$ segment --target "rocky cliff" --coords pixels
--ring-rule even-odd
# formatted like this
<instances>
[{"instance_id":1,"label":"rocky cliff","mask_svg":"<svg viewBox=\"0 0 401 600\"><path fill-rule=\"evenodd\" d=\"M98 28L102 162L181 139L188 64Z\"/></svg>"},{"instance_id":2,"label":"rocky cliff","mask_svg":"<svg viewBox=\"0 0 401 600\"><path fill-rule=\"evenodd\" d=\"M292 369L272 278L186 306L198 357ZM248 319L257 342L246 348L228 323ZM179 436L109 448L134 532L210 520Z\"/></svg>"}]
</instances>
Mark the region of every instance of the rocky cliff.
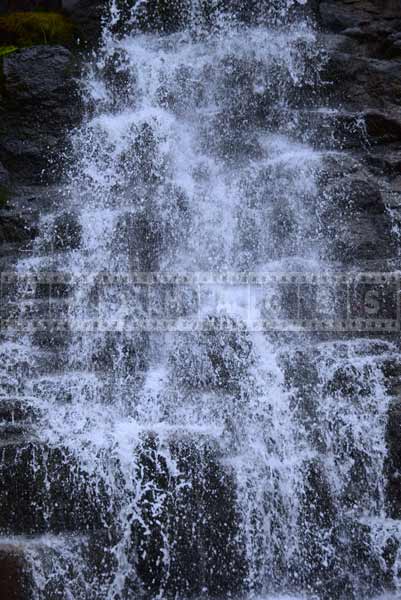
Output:
<instances>
[{"instance_id":1,"label":"rocky cliff","mask_svg":"<svg viewBox=\"0 0 401 600\"><path fill-rule=\"evenodd\" d=\"M311 0L305 9L317 20L319 42L326 56L322 77L321 93L305 110L297 108L304 133L301 140L310 143L322 152L323 164L320 182L324 208L332 225L328 259L344 268L385 271L399 268L399 240L396 226L401 220L401 7L397 0ZM0 59L0 271L8 271L19 257L29 252L37 231L38 216L63 200L58 190L68 132L79 124L82 117L77 79L82 61L80 50L57 46L41 45L16 51ZM42 516L48 509L48 499L41 489L37 491L35 476L31 471L31 456L20 456L20 478L35 481L31 488L22 489L14 477L14 463L19 441L36 417L22 414L17 405L12 404L0 413L0 420L6 423L0 435L12 440L8 451L10 455L3 474L9 491L3 495L0 519L7 517L7 532L36 534L43 529ZM401 413L401 366L393 362L386 365L385 376L393 399L387 431L389 454L387 465L389 515L398 518L401 513L399 478L401 459L400 417ZM0 591L17 600L26 599L27 579L23 551L11 544L0 548ZM80 0L71 7L70 16L86 33L85 49L96 44L105 3ZM68 523L71 502L81 502L74 499L75 481L67 472L64 478L72 487L51 492L60 499L60 522L51 525L57 531L67 524L70 530L84 528L96 530L98 523L91 523L84 509L78 511L82 522ZM58 252L79 244L79 235L74 234L74 225L65 222L56 227L54 247ZM147 21L147 29L155 22L158 29L174 30L175 20L162 1L150 3L154 20ZM311 473L311 487L317 497L321 483L318 475ZM338 386L361 384L340 374ZM21 514L12 507L13 498L21 493ZM219 524L225 521L213 504L211 510ZM61 461L58 455L50 459L55 472ZM36 512L32 511L31 497L36 494ZM28 513L32 515L33 523L23 521ZM61 291L56 299L63 301L65 294ZM35 446L29 446L27 453L35 453ZM147 244L154 241L148 231ZM29 365L17 365L24 369L29 369ZM181 354L188 354L186 345ZM143 570L150 574L146 563Z\"/></svg>"},{"instance_id":2,"label":"rocky cliff","mask_svg":"<svg viewBox=\"0 0 401 600\"><path fill-rule=\"evenodd\" d=\"M327 162L331 187L337 197L351 194L358 199L357 221L361 224L344 233L340 251L361 261L396 258L388 217L390 213L397 218L401 211L401 9L397 0L311 0L306 8L313 12L321 32L321 42L327 53L328 62L322 75L326 96L314 112L308 111L302 116L311 132L310 139L314 145L344 153L328 157ZM0 96L0 174L1 196L4 200L11 185L34 185L56 180L60 175L60 156L65 143L65 133L79 123L80 112L76 81L79 70L80 54L59 46L39 46L21 50L1 59ZM70 16L84 34L84 46L96 44L106 3L81 0L70 7ZM158 24L166 10L160 1L152 9ZM173 22L169 11L168 23Z\"/></svg>"},{"instance_id":3,"label":"rocky cliff","mask_svg":"<svg viewBox=\"0 0 401 600\"><path fill-rule=\"evenodd\" d=\"M377 190L385 205L398 213L401 208L401 169L401 112L400 108L401 92L401 7L397 1L387 0L365 1L361 0L349 1L332 0L319 3L319 17L329 58L325 76L332 90L329 94L329 105L338 110L336 119L341 131L345 132L342 145L349 155L362 161L376 182ZM360 135L348 135L350 131Z\"/></svg>"}]
</instances>

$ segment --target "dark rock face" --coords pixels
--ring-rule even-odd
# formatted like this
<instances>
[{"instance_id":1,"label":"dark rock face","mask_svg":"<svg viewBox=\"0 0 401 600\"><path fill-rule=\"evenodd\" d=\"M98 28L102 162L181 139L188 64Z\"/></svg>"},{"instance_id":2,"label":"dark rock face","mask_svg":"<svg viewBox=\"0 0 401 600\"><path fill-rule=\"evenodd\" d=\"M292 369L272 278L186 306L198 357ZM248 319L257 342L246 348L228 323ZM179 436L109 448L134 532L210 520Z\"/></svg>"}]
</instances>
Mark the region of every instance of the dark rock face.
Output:
<instances>
[{"instance_id":1,"label":"dark rock face","mask_svg":"<svg viewBox=\"0 0 401 600\"><path fill-rule=\"evenodd\" d=\"M31 597L31 586L29 570L22 550L18 546L8 545L0 545L0 597L6 600L29 600Z\"/></svg>"},{"instance_id":2,"label":"dark rock face","mask_svg":"<svg viewBox=\"0 0 401 600\"><path fill-rule=\"evenodd\" d=\"M392 403L390 408L388 425L387 430L387 444L389 452L386 468L387 472L387 491L388 511L391 518L400 519L401 517L401 426L401 403L399 398Z\"/></svg>"},{"instance_id":3,"label":"dark rock face","mask_svg":"<svg viewBox=\"0 0 401 600\"><path fill-rule=\"evenodd\" d=\"M322 188L322 199L319 213L320 219L326 228L326 241L329 245L331 257L338 257L347 262L366 259L382 259L391 258L396 252L396 242L392 234L392 221L386 209L385 192L387 182L381 177L370 171L364 161L352 157L340 152L330 152L324 156L320 177L320 181Z\"/></svg>"},{"instance_id":4,"label":"dark rock face","mask_svg":"<svg viewBox=\"0 0 401 600\"><path fill-rule=\"evenodd\" d=\"M8 215L5 213L0 212L0 248L4 243L11 244L23 244L29 242L35 234L36 232L24 219L14 215Z\"/></svg>"},{"instance_id":5,"label":"dark rock face","mask_svg":"<svg viewBox=\"0 0 401 600\"><path fill-rule=\"evenodd\" d=\"M393 397L389 410L389 416L387 425L386 438L388 453L385 468L387 479L387 507L390 518L401 519L401 364L393 361L384 365L384 374L386 378L388 390Z\"/></svg>"},{"instance_id":6,"label":"dark rock face","mask_svg":"<svg viewBox=\"0 0 401 600\"><path fill-rule=\"evenodd\" d=\"M119 11L119 19L114 23L113 32L119 35L123 35L134 28L148 32L174 33L191 23L191 0L148 0L142 3L131 0L117 0L116 5ZM230 17L247 24L265 21L277 13L277 4L271 0L221 0L214 2L207 0L198 4L198 18L203 26L207 28L213 25L223 12ZM64 0L63 7L81 31L82 40L89 46L96 46L99 41L101 30L101 21L107 10L107 3L103 0ZM302 15L306 17L316 16L318 0L310 0L304 5L294 4L288 11L287 21L290 21Z\"/></svg>"},{"instance_id":7,"label":"dark rock face","mask_svg":"<svg viewBox=\"0 0 401 600\"><path fill-rule=\"evenodd\" d=\"M379 259L379 268L385 268L384 258L399 256L400 241L392 235L389 210L398 221L401 217L400 173L401 168L401 4L396 0L325 0L319 4L320 21L326 32L326 41L329 47L329 59L325 74L328 80L334 82L335 93L330 94L330 102L360 122L362 134L359 141L344 154L342 160L329 160L326 170L324 183L332 190L334 199L347 198L349 206L353 200L357 211L352 219L347 217L349 240L358 245L358 253L352 252L352 259ZM389 408L386 438L388 454L385 466L388 515L392 518L399 519L401 515L400 473L401 469L401 406L400 401L401 383L401 370L399 365L392 365L384 374L389 385L389 391L394 397Z\"/></svg>"},{"instance_id":8,"label":"dark rock face","mask_svg":"<svg viewBox=\"0 0 401 600\"><path fill-rule=\"evenodd\" d=\"M333 200L333 214L339 209L335 237L338 248L333 251L334 257L337 253L351 261L388 259L397 255L398 242L392 227L392 219L399 214L401 218L398 183L399 163L396 158L401 149L401 55L397 49L398 39L401 26L401 5L391 0L358 0L351 2L344 0L326 0L319 3L318 12L320 22L325 32L324 43L328 51L328 60L322 77L329 82L328 104L337 110L335 118L344 131L337 139L336 149L343 152L341 161L353 167L339 173L331 157L325 162L323 191Z\"/></svg>"},{"instance_id":9,"label":"dark rock face","mask_svg":"<svg viewBox=\"0 0 401 600\"><path fill-rule=\"evenodd\" d=\"M76 93L74 56L64 47L37 46L18 51L4 58L0 88L0 160L18 181L37 183L44 177L52 177L51 159L63 150L64 134L79 122L78 99Z\"/></svg>"},{"instance_id":10,"label":"dark rock face","mask_svg":"<svg viewBox=\"0 0 401 600\"><path fill-rule=\"evenodd\" d=\"M133 457L137 468L131 474L143 483L145 491L137 505L141 518L133 520L129 552L143 586L146 597L157 592L162 583L167 595L207 592L215 598L228 591L234 594L240 587L246 572L244 554L239 527L239 516L235 507L235 482L232 472L220 462L218 451L213 443L206 439L174 438L169 441L169 451L178 468L177 473L172 474L166 461L165 452L156 435L148 434L138 446ZM120 538L118 509L107 495L107 482L87 480L85 485L74 458L66 452L33 442L20 441L6 444L0 447L2 492L0 499L0 534L35 535L51 532L61 534L79 532L92 533L104 543L101 551L104 555ZM28 600L29 580L24 571L25 565L22 551L14 555L14 549L7 547L3 552L0 544L0 592L8 591L0 597L9 600ZM162 559L167 538L171 542L169 567ZM137 590L138 579L135 574L125 592L131 594ZM128 494L123 499L136 503L135 496ZM7 419L11 413L3 411Z\"/></svg>"},{"instance_id":11,"label":"dark rock face","mask_svg":"<svg viewBox=\"0 0 401 600\"><path fill-rule=\"evenodd\" d=\"M361 0L353 2L331 0L320 3L320 16L323 27L331 33L328 70L327 75L336 82L336 100L341 99L344 105L362 112L373 110L380 111L395 121L399 121L401 88L400 63L401 55L400 48L401 8L398 2L390 0ZM399 125L395 129L399 132Z\"/></svg>"},{"instance_id":12,"label":"dark rock face","mask_svg":"<svg viewBox=\"0 0 401 600\"><path fill-rule=\"evenodd\" d=\"M1 477L3 488L0 501L0 533L5 534L35 534L51 530L57 532L78 530L99 527L99 506L94 506L90 501L91 496L90 491L83 482L85 478L78 472L73 458L61 449L54 449L39 444L23 442L9 443L1 449ZM44 484L47 476L51 482L48 490Z\"/></svg>"},{"instance_id":13,"label":"dark rock face","mask_svg":"<svg viewBox=\"0 0 401 600\"><path fill-rule=\"evenodd\" d=\"M396 120L399 115L399 103L401 96L401 86L400 63L399 59L387 60L355 55L339 51L332 56L329 67L333 76L339 80L343 103L347 108L365 111L371 109L379 110L389 113L393 112Z\"/></svg>"},{"instance_id":14,"label":"dark rock face","mask_svg":"<svg viewBox=\"0 0 401 600\"><path fill-rule=\"evenodd\" d=\"M238 592L246 570L238 520L239 516L235 508L235 483L231 472L220 464L214 445L202 439L172 439L170 446L171 454L177 462L180 475L177 479L169 475L165 460L157 451L157 438L148 435L143 444L143 458L140 450L143 483L149 482L149 491L143 498L143 523L134 524L133 539L139 558L137 568L146 593L157 593L162 582L167 595L206 594L215 597ZM170 540L171 562L168 569L162 559L163 539L163 528ZM158 489L166 492L166 500L162 502L161 511L154 513L147 506L151 507ZM190 486L180 485L181 481L190 481Z\"/></svg>"},{"instance_id":15,"label":"dark rock face","mask_svg":"<svg viewBox=\"0 0 401 600\"><path fill-rule=\"evenodd\" d=\"M397 0L356 0L352 1L344 0L322 0L319 7L322 24L326 27L335 32L340 32L346 30L353 29L352 33L369 40L375 39L384 32L388 32L396 28L400 21L400 7Z\"/></svg>"},{"instance_id":16,"label":"dark rock face","mask_svg":"<svg viewBox=\"0 0 401 600\"><path fill-rule=\"evenodd\" d=\"M0 254L5 255L8 248L14 250L16 256L20 251L25 250L37 234L38 230L37 215L32 207L21 201L21 197L17 191L10 185L10 176L8 172L4 170L3 186L1 182L1 176L2 172L0 169ZM0 266L0 273L2 268Z\"/></svg>"},{"instance_id":17,"label":"dark rock face","mask_svg":"<svg viewBox=\"0 0 401 600\"><path fill-rule=\"evenodd\" d=\"M102 19L107 9L107 3L103 0L79 0L77 1L68 1L63 3L63 7L75 25L77 26L79 35L84 45L92 47L97 45L100 40Z\"/></svg>"},{"instance_id":18,"label":"dark rock face","mask_svg":"<svg viewBox=\"0 0 401 600\"><path fill-rule=\"evenodd\" d=\"M4 187L5 186L9 183L10 177L9 173L5 167L0 163L0 187Z\"/></svg>"},{"instance_id":19,"label":"dark rock face","mask_svg":"<svg viewBox=\"0 0 401 600\"><path fill-rule=\"evenodd\" d=\"M332 95L333 106L343 106L337 122L345 125L344 133L325 156L320 181L325 192L321 219L332 225L332 256L350 262L367 259L388 260L396 251L387 210L391 199L393 209L401 193L401 109L401 85L398 32L399 25L390 1L381 7L375 2L326 2L320 2L321 22L337 34L329 34L333 48L326 73L335 83L336 95ZM152 487L143 502L144 525L132 526L133 553L140 556L137 567L147 593L155 594L166 576L161 562L162 526L170 518L169 536L175 540L167 588L184 595L193 590L218 596L237 593L246 574L241 544L238 540L239 518L235 511L235 480L221 463L214 448L184 440L173 442L171 450L184 479L191 482L190 488L179 487L180 481L170 480L167 467L157 450L153 437L144 441L143 454L138 462L145 482L155 482L166 495L161 520L148 509L154 501ZM38 182L51 154L63 147L64 133L79 121L79 109L75 96L73 55L62 47L38 47L24 50L4 59L0 104L0 161L0 185L9 186L10 178ZM43 531L98 530L108 524L101 498L95 496L89 483L79 487L82 478L71 456L61 450L26 442L18 445L9 443L3 449L2 484L5 491L0 497L0 528L4 532L37 534ZM324 537L350 539L350 546L339 553L349 564L357 558L355 573L362 579L365 568L374 575L381 568L369 563L367 533L356 526L344 536L332 531L335 523L335 507L320 463L306 464L306 484L300 521L305 540L301 551L311 569L304 574L307 589L317 580L320 584L313 589L323 597L351 597L352 585L332 578L340 566L319 551ZM195 342L183 335L169 364L181 386L193 391L209 389L237 394L252 365L252 346L246 333L221 333L210 328ZM147 220L145 216L133 220L128 216L121 225L121 244L137 239L129 248L132 266L156 271L163 240L172 235L168 224ZM387 436L389 459L386 467L389 514L397 519L401 514L400 471L400 434L401 412L398 401L390 409ZM28 600L29 579L25 574L23 556L9 547L4 554L0 546L0 598ZM71 8L71 15L85 32L88 45L97 43L104 3L81 0ZM55 221L50 242L58 252L79 248L81 232L74 215L64 214ZM138 175L163 177L154 169L151 132L143 131L134 136L132 159L138 161ZM0 214L0 245L29 239L23 219L5 211ZM175 20L174 3L150 2L158 29L173 30L180 25ZM111 339L93 355L93 365L100 370L111 369L119 340ZM125 360L136 369L144 368L137 358L137 346L145 347L144 339L123 347ZM315 386L313 369L308 379L307 366L299 362L305 380L298 385L301 397L310 397ZM361 136L352 127L361 120L372 150L361 153ZM262 109L251 99L237 107L238 118ZM177 218L185 219L185 201L177 196ZM252 19L251 3L240 14L245 21ZM378 586L377 580L365 583L370 591ZM52 481L50 491L42 485L47 476ZM314 403L299 410L312 412ZM120 81L125 85L126 74L121 70ZM43 334L43 346L49 342L49 335ZM240 90L250 87L245 78ZM235 101L246 98L241 94L235 94ZM61 283L58 295L66 293ZM44 296L49 291L38 286ZM234 87L228 78L224 85ZM221 346L228 348L222 357ZM32 469L35 455L37 470ZM222 137L221 142L234 146Z\"/></svg>"}]
</instances>

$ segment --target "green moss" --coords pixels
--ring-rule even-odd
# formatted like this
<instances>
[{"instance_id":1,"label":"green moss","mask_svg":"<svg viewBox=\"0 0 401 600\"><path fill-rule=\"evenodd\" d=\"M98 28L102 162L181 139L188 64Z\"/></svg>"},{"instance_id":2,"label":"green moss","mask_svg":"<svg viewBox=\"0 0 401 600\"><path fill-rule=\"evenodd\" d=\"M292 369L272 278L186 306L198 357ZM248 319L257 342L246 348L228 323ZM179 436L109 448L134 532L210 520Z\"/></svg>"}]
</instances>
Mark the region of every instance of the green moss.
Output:
<instances>
[{"instance_id":1,"label":"green moss","mask_svg":"<svg viewBox=\"0 0 401 600\"><path fill-rule=\"evenodd\" d=\"M19 49L17 48L19 47L14 46L0 46L0 58L9 54Z\"/></svg>"},{"instance_id":2,"label":"green moss","mask_svg":"<svg viewBox=\"0 0 401 600\"><path fill-rule=\"evenodd\" d=\"M74 26L66 17L58 13L50 12L16 12L0 17L0 37L8 44L19 47L23 47L41 44L68 44L73 40L74 32Z\"/></svg>"}]
</instances>

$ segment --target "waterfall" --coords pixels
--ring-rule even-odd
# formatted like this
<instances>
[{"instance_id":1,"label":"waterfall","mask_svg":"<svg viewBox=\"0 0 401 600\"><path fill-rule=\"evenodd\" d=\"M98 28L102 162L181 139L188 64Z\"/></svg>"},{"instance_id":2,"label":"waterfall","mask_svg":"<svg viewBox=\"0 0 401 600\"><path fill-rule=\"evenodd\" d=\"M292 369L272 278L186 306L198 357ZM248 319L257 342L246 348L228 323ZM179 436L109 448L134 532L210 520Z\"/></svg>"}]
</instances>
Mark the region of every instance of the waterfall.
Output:
<instances>
[{"instance_id":1,"label":"waterfall","mask_svg":"<svg viewBox=\"0 0 401 600\"><path fill-rule=\"evenodd\" d=\"M97 56L89 57L80 85L86 113L81 127L72 132L56 209L43 216L33 255L18 263L18 294L35 326L24 332L12 332L2 347L6 396L17 395L24 410L33 415L34 432L17 451L11 443L2 447L1 475L10 487L16 470L30 482L6 536L28 548L35 600L128 600L140 598L356 599L400 593L401 525L386 509L386 429L391 400L383 371L399 356L396 344L373 335L323 335L295 328L288 278L309 283L323 273L343 273L331 198L324 186L328 160L336 151L316 150L320 127L305 125L303 115L324 105L321 74L326 58L315 25L301 0L244 3L195 0L167 5L141 0L130 5L112 0ZM45 303L53 324L46 327L29 312L38 300ZM325 311L336 319L336 309L329 296ZM322 285L321 305L332 288ZM270 325L279 319L282 329Z\"/></svg>"}]
</instances>

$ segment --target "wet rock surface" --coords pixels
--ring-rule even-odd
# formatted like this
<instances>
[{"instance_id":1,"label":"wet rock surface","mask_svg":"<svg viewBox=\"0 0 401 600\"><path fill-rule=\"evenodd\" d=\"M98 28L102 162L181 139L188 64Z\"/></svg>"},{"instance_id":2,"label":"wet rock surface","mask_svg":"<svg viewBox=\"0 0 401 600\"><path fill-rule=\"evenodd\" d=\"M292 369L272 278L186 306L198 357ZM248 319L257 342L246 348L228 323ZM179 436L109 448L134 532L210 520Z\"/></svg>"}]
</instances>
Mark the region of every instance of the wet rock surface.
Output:
<instances>
[{"instance_id":1,"label":"wet rock surface","mask_svg":"<svg viewBox=\"0 0 401 600\"><path fill-rule=\"evenodd\" d=\"M132 531L134 543L139 554L138 570L147 593L155 594L162 585L167 595L194 593L206 593L214 597L224 593L236 593L246 572L244 549L241 545L239 526L240 517L235 508L235 484L232 472L221 463L213 443L201 438L185 437L172 439L170 443L171 457L177 461L179 477L171 477L155 436L150 435L145 440L140 452L141 477L149 484L149 490L143 498L143 521L134 524ZM170 565L168 571L162 560L163 538L163 522L172 540ZM151 507L161 489L167 494L160 509L152 515ZM190 486L181 484L189 480Z\"/></svg>"},{"instance_id":2,"label":"wet rock surface","mask_svg":"<svg viewBox=\"0 0 401 600\"><path fill-rule=\"evenodd\" d=\"M387 484L386 488L388 513L391 518L397 519L401 519L401 362L391 361L384 366L388 390L392 397L392 400L389 407L389 415L386 432L386 439L388 451L385 470L386 470Z\"/></svg>"},{"instance_id":3,"label":"wet rock surface","mask_svg":"<svg viewBox=\"0 0 401 600\"><path fill-rule=\"evenodd\" d=\"M397 239L394 235L389 210L401 212L401 92L399 36L401 13L395 2L314 2L323 31L322 37L330 52L324 76L329 82L326 102L337 111L334 120L323 113L314 134L305 139L320 149L323 159L319 181L323 194L319 216L330 246L329 259L340 261L343 266L359 266L362 261L375 261L378 269L397 256ZM237 592L247 574L235 505L235 481L212 447L185 440L174 441L170 448L186 486L170 477L163 453L159 453L154 436L148 436L138 463L138 474L148 486L142 500L143 522L132 524L132 556L141 551L136 565L147 594L157 593L166 576L162 562L164 523L171 520L167 532L174 539L167 590L170 594L194 592L219 596ZM36 236L34 211L45 207L45 195L40 193L22 209L9 182L41 182L43 168L48 175L49 158L62 147L64 132L79 122L79 108L75 97L74 56L62 47L38 47L21 51L4 59L1 81L0 115L5 116L0 125L0 184L11 189L11 205L0 211L0 247L5 251L10 243L22 249ZM5 492L0 495L0 528L3 533L37 534L42 532L91 531L107 539L99 553L118 539L113 529L105 532L114 514L96 501L103 496L85 485L73 459L60 448L50 448L29 439L31 432L24 424L31 419L19 403L0 405L2 467L1 472ZM343 567L333 557L319 554L323 542L336 543L345 538L350 545L337 551L337 556L350 563L357 557L353 575L366 582L362 593L371 594L386 584L383 563L369 552L368 528L336 518L336 508L322 464L318 461L305 463L306 481L299 524L304 540L301 552L308 567L302 574L304 587L324 598L351 598L354 583L332 576ZM215 334L213 330L197 337L183 336L169 362L176 381L192 393L218 390L238 395L253 366L252 349L246 333ZM174 237L186 211L177 203L181 216L162 228L157 217L123 218L118 224L121 246L127 244L134 269L157 270L162 239ZM390 406L387 433L389 455L386 464L388 514L395 519L401 516L400 478L401 414L398 396ZM318 452L328 450L314 419L319 402L314 366L299 362L294 404ZM0 596L4 589L11 600L27 600L23 558L10 547L3 554L0 546ZM60 212L49 228L49 248L60 253L78 250L83 232L74 214ZM326 385L325 394L357 401L368 393L360 372L349 374L344 368ZM98 40L103 3L80 1L73 6L70 13L86 32L86 44L95 45ZM152 144L138 140L130 156L122 156L121 164L137 160L136 176L146 179L154 176ZM174 32L180 25L172 3L149 2L155 29ZM109 338L91 357L96 370L103 373L113 370L120 340ZM239 93L232 100L236 123L252 111L252 118L269 113L268 98L261 107ZM216 141L216 156L236 150L236 141L226 137L234 126L223 118ZM137 356L137 346L148 347L147 338L124 347L125 359L134 368L144 369L146 360ZM42 331L33 342L40 348L67 343L65 334L52 335ZM341 499L351 508L364 493L353 480L341 493ZM232 76L241 93L249 88L252 78L239 81L236 69L230 69L223 87L234 87ZM362 461L356 450L351 451L355 464L351 479L364 483L364 474L357 473ZM245 9L239 5L237 10L245 22L252 21L253 2ZM305 127L317 121L317 113L303 115ZM336 131L336 140L319 135L326 122L328 132ZM161 514L152 512L159 494L163 495ZM116 83L115 90L124 89L127 80L125 72ZM37 285L36 295L49 296L49 288ZM251 157L257 159L258 153L251 144ZM396 381L398 373L385 374ZM148 16L141 26L147 30Z\"/></svg>"},{"instance_id":4,"label":"wet rock surface","mask_svg":"<svg viewBox=\"0 0 401 600\"><path fill-rule=\"evenodd\" d=\"M397 255L398 237L394 235L394 218L398 222L401 217L397 176L400 172L397 157L401 149L400 108L401 86L398 41L401 23L401 7L391 0L383 2L377 0L365 1L330 0L318 3L316 7L328 59L322 75L327 82L327 101L329 106L335 108L333 119L344 129L337 143L336 150L342 153L342 163L348 163L347 172L340 173L332 157L325 161L326 177L329 181L328 191L333 190L335 203L342 197L342 207L346 206L347 216L339 228L340 248L351 262L377 258L382 259ZM351 218L352 211L348 211L352 204L357 210L356 218Z\"/></svg>"},{"instance_id":5,"label":"wet rock surface","mask_svg":"<svg viewBox=\"0 0 401 600\"><path fill-rule=\"evenodd\" d=\"M0 93L0 160L10 172L12 178L25 183L39 183L44 180L57 176L58 165L52 166L52 162L63 149L65 142L65 133L79 122L79 105L74 78L77 74L75 58L69 50L60 46L36 46L18 51L2 58Z\"/></svg>"},{"instance_id":6,"label":"wet rock surface","mask_svg":"<svg viewBox=\"0 0 401 600\"><path fill-rule=\"evenodd\" d=\"M7 544L0 544L0 596L6 600L30 600L32 597L32 588L30 576L30 569L22 548L19 545Z\"/></svg>"},{"instance_id":7,"label":"wet rock surface","mask_svg":"<svg viewBox=\"0 0 401 600\"><path fill-rule=\"evenodd\" d=\"M76 469L73 458L58 448L56 449L32 442L25 442L23 437L19 442L15 439L1 448L1 475L4 487L0 502L0 530L2 534L33 534L50 531L55 532L87 530L99 527L99 508L92 505L90 501L90 490L81 485L83 478Z\"/></svg>"},{"instance_id":8,"label":"wet rock surface","mask_svg":"<svg viewBox=\"0 0 401 600\"><path fill-rule=\"evenodd\" d=\"M94 47L98 45L101 32L101 27L102 19L105 15L107 11L107 3L102 0L82 0L67 2L63 6L66 12L73 22L77 27L79 36L82 44L86 48Z\"/></svg>"}]
</instances>

